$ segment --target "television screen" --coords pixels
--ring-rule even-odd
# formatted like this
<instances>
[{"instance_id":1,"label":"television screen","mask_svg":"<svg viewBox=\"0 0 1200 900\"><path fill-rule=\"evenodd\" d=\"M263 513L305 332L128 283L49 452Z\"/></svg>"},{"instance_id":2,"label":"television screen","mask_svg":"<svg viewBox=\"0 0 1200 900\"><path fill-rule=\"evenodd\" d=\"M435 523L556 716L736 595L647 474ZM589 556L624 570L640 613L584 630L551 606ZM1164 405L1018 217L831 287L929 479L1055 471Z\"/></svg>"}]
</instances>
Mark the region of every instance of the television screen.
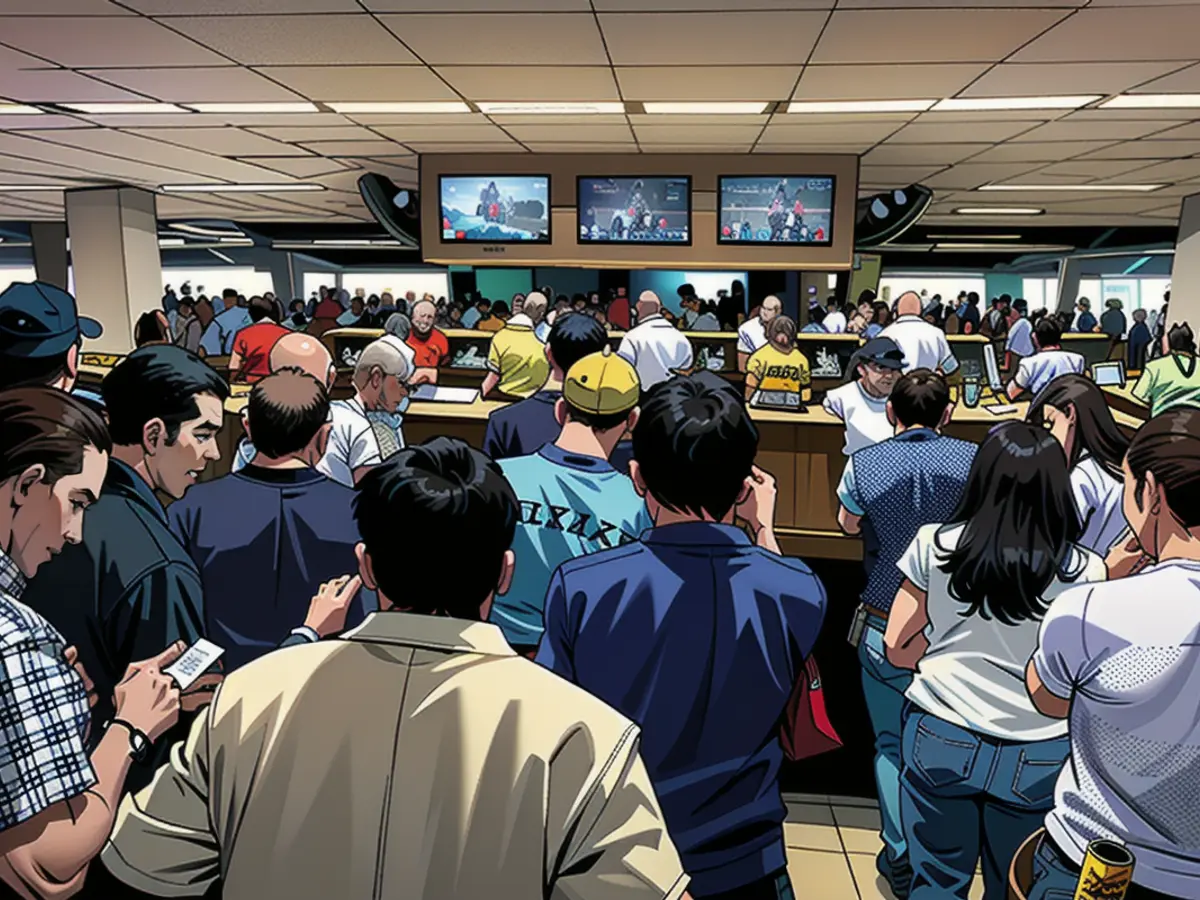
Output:
<instances>
[{"instance_id":1,"label":"television screen","mask_svg":"<svg viewBox=\"0 0 1200 900\"><path fill-rule=\"evenodd\" d=\"M448 243L550 243L549 178L545 176L519 175L471 176L443 176L439 180L442 241Z\"/></svg>"},{"instance_id":2,"label":"television screen","mask_svg":"<svg viewBox=\"0 0 1200 900\"><path fill-rule=\"evenodd\" d=\"M688 176L668 177L661 176L608 178L580 176L577 181L577 201L579 236L580 243L690 244L691 180Z\"/></svg>"},{"instance_id":3,"label":"television screen","mask_svg":"<svg viewBox=\"0 0 1200 900\"><path fill-rule=\"evenodd\" d=\"M828 176L815 177L795 176L779 177L739 176L719 178L718 244L753 244L762 243L831 246L835 178Z\"/></svg>"}]
</instances>

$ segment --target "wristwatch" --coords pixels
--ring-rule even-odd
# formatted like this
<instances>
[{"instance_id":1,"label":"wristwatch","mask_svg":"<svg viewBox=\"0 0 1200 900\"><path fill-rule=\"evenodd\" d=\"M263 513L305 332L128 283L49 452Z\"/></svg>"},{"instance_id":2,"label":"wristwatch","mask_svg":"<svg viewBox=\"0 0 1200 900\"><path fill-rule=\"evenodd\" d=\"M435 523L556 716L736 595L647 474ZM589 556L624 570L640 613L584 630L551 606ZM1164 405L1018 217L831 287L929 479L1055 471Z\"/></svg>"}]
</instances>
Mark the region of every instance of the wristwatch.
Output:
<instances>
[{"instance_id":1,"label":"wristwatch","mask_svg":"<svg viewBox=\"0 0 1200 900\"><path fill-rule=\"evenodd\" d=\"M109 729L114 725L125 727L130 735L130 755L134 762L141 764L148 759L152 744L147 735L127 721L120 719L113 719L109 724Z\"/></svg>"}]
</instances>

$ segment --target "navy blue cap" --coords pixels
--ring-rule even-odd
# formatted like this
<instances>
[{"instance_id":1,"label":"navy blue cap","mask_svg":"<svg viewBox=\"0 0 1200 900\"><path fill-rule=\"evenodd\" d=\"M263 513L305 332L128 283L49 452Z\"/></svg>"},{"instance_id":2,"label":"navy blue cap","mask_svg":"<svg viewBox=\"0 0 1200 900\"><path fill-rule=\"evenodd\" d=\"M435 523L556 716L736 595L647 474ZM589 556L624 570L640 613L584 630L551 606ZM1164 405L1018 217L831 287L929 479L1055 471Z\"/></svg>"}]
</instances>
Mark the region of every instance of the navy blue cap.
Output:
<instances>
[{"instance_id":1,"label":"navy blue cap","mask_svg":"<svg viewBox=\"0 0 1200 900\"><path fill-rule=\"evenodd\" d=\"M903 368L904 360L904 353L894 340L884 337L877 337L868 341L856 353L858 363L872 363L881 367L899 370Z\"/></svg>"},{"instance_id":2,"label":"navy blue cap","mask_svg":"<svg viewBox=\"0 0 1200 900\"><path fill-rule=\"evenodd\" d=\"M82 337L97 339L103 331L100 323L94 319L78 316L75 299L64 290L43 282L15 283L0 293L0 353L27 358L47 358L64 354Z\"/></svg>"}]
</instances>

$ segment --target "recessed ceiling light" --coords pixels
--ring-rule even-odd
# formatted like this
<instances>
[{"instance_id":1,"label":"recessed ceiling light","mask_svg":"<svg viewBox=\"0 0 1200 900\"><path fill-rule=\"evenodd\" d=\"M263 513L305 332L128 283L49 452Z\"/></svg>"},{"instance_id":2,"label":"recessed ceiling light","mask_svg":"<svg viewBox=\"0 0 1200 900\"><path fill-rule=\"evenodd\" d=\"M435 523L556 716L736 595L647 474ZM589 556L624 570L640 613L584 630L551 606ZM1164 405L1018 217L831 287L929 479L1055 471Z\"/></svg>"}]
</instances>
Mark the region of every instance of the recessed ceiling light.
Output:
<instances>
[{"instance_id":1,"label":"recessed ceiling light","mask_svg":"<svg viewBox=\"0 0 1200 900\"><path fill-rule=\"evenodd\" d=\"M933 100L873 100L871 101L841 101L831 102L821 101L817 102L809 101L791 102L786 109L789 114L802 113L879 113L902 112L921 112L929 109L937 102Z\"/></svg>"},{"instance_id":2,"label":"recessed ceiling light","mask_svg":"<svg viewBox=\"0 0 1200 900\"><path fill-rule=\"evenodd\" d=\"M167 227L173 230L179 231L194 235L210 237L244 237L243 233L236 229L222 229L206 226L195 225L190 223L170 223Z\"/></svg>"},{"instance_id":3,"label":"recessed ceiling light","mask_svg":"<svg viewBox=\"0 0 1200 900\"><path fill-rule=\"evenodd\" d=\"M1101 109L1116 108L1136 109L1141 108L1189 108L1200 107L1200 94L1144 94L1140 95L1119 95L1100 105Z\"/></svg>"},{"instance_id":4,"label":"recessed ceiling light","mask_svg":"<svg viewBox=\"0 0 1200 900\"><path fill-rule=\"evenodd\" d=\"M649 102L643 104L644 111L648 114L714 115L760 115L764 113L768 104L764 102Z\"/></svg>"},{"instance_id":5,"label":"recessed ceiling light","mask_svg":"<svg viewBox=\"0 0 1200 900\"><path fill-rule=\"evenodd\" d=\"M43 110L38 108L26 105L0 102L0 115L34 115L43 114Z\"/></svg>"},{"instance_id":6,"label":"recessed ceiling light","mask_svg":"<svg viewBox=\"0 0 1200 900\"><path fill-rule=\"evenodd\" d=\"M160 238L158 242L160 248L165 247L181 247L185 246L185 239L181 238L166 237L168 238Z\"/></svg>"},{"instance_id":7,"label":"recessed ceiling light","mask_svg":"<svg viewBox=\"0 0 1200 900\"><path fill-rule=\"evenodd\" d=\"M335 112L343 114L436 114L469 113L470 109L465 103L457 102L347 102L326 104Z\"/></svg>"},{"instance_id":8,"label":"recessed ceiling light","mask_svg":"<svg viewBox=\"0 0 1200 900\"><path fill-rule=\"evenodd\" d=\"M1086 96L1059 96L1004 98L955 98L942 100L933 107L932 112L947 111L985 111L1008 110L1065 109L1074 109L1090 104L1102 98L1098 95Z\"/></svg>"},{"instance_id":9,"label":"recessed ceiling light","mask_svg":"<svg viewBox=\"0 0 1200 900\"><path fill-rule=\"evenodd\" d=\"M0 192L16 192L25 191L48 192L58 191L59 192L66 190L69 187L64 185L40 184L0 184Z\"/></svg>"},{"instance_id":10,"label":"recessed ceiling light","mask_svg":"<svg viewBox=\"0 0 1200 900\"><path fill-rule=\"evenodd\" d=\"M1027 252L1048 252L1073 249L1070 245L1041 244L1022 244L1016 245L973 243L936 243L933 248L934 252L961 251L989 251L1001 253L1009 253L1014 251Z\"/></svg>"},{"instance_id":11,"label":"recessed ceiling light","mask_svg":"<svg viewBox=\"0 0 1200 900\"><path fill-rule=\"evenodd\" d=\"M571 103L503 102L476 103L481 113L492 115L517 114L558 114L563 115L622 114L626 111L623 102Z\"/></svg>"},{"instance_id":12,"label":"recessed ceiling light","mask_svg":"<svg viewBox=\"0 0 1200 900\"><path fill-rule=\"evenodd\" d=\"M1078 185L1056 184L1049 185L1021 184L990 184L977 187L976 191L1013 191L1046 192L1149 192L1157 190L1165 186L1164 184L1086 184Z\"/></svg>"},{"instance_id":13,"label":"recessed ceiling light","mask_svg":"<svg viewBox=\"0 0 1200 900\"><path fill-rule=\"evenodd\" d=\"M1020 240L1023 236L1019 234L972 234L968 235L960 234L926 234L925 237L930 240L947 240L952 241L967 240L971 241L990 240Z\"/></svg>"},{"instance_id":14,"label":"recessed ceiling light","mask_svg":"<svg viewBox=\"0 0 1200 900\"><path fill-rule=\"evenodd\" d=\"M954 209L953 213L957 215L972 216L1035 216L1044 214L1045 210L1041 208L1025 207L964 207Z\"/></svg>"},{"instance_id":15,"label":"recessed ceiling light","mask_svg":"<svg viewBox=\"0 0 1200 900\"><path fill-rule=\"evenodd\" d=\"M160 186L160 190L165 193L230 193L241 192L264 193L314 191L326 191L325 185L307 182L291 182L289 183L259 184L246 183L242 184L177 184Z\"/></svg>"},{"instance_id":16,"label":"recessed ceiling light","mask_svg":"<svg viewBox=\"0 0 1200 900\"><path fill-rule=\"evenodd\" d=\"M328 246L335 247L344 246L348 247L353 246L370 246L373 242L368 239L316 239L311 242L313 246Z\"/></svg>"},{"instance_id":17,"label":"recessed ceiling light","mask_svg":"<svg viewBox=\"0 0 1200 900\"><path fill-rule=\"evenodd\" d=\"M236 102L229 103L210 103L184 104L190 109L198 113L217 114L259 113L266 114L286 114L319 112L318 108L315 104L306 102L272 102L258 103L248 102L244 103Z\"/></svg>"},{"instance_id":18,"label":"recessed ceiling light","mask_svg":"<svg viewBox=\"0 0 1200 900\"><path fill-rule=\"evenodd\" d=\"M187 110L177 105L168 103L99 103L61 104L65 108L76 112L93 115L114 114L150 114L187 113Z\"/></svg>"}]
</instances>

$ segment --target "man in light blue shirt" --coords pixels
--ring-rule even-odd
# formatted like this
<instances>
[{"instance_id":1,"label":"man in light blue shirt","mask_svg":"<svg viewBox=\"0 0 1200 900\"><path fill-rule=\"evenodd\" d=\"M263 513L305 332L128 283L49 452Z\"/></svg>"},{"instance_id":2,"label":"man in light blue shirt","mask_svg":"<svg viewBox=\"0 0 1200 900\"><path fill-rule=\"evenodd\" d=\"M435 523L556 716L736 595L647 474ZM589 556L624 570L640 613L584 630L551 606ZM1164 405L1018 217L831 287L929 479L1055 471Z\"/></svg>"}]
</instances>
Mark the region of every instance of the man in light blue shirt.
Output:
<instances>
[{"instance_id":1,"label":"man in light blue shirt","mask_svg":"<svg viewBox=\"0 0 1200 900\"><path fill-rule=\"evenodd\" d=\"M201 337L200 346L201 355L207 357L227 355L232 353L234 338L238 332L252 324L248 308L238 306L238 293L235 289L227 288L222 291L222 301L225 308L209 324Z\"/></svg>"},{"instance_id":2,"label":"man in light blue shirt","mask_svg":"<svg viewBox=\"0 0 1200 900\"><path fill-rule=\"evenodd\" d=\"M554 412L562 428L558 439L531 455L504 460L498 463L520 502L521 516L512 547L517 559L512 585L494 600L489 620L501 628L513 649L532 658L543 633L544 602L552 574L564 562L589 553L630 543L652 525L644 500L637 494L629 477L613 468L609 460L619 440L637 424L640 386L635 367L606 349L577 361L568 371Z\"/></svg>"}]
</instances>

